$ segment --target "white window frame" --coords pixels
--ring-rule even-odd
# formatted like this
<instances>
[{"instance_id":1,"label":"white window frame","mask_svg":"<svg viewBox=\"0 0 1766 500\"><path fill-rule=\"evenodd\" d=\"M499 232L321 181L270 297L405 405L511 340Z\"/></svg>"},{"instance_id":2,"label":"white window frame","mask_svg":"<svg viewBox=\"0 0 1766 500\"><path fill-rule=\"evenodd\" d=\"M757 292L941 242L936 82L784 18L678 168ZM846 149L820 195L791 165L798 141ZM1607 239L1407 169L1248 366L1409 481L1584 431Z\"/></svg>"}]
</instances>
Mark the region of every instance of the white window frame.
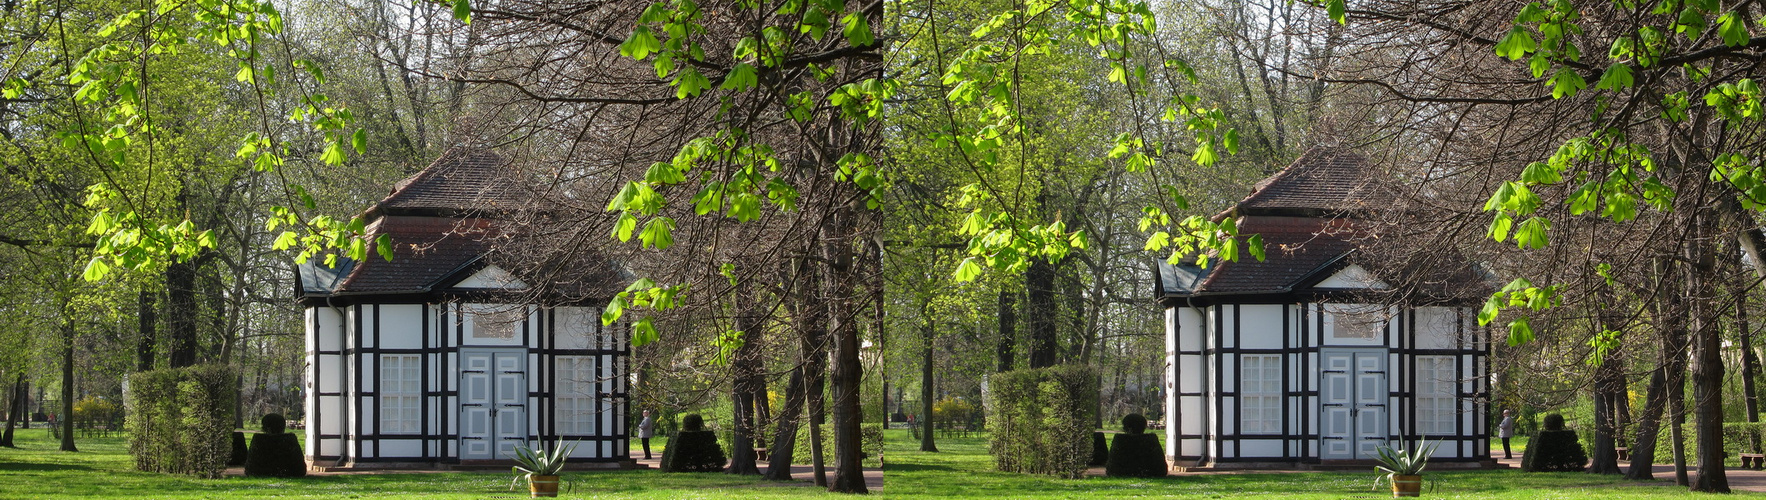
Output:
<instances>
[{"instance_id":1,"label":"white window frame","mask_svg":"<svg viewBox=\"0 0 1766 500\"><path fill-rule=\"evenodd\" d=\"M1277 354L1246 354L1240 356L1239 405L1239 434L1285 434L1284 424L1282 387L1284 356Z\"/></svg>"},{"instance_id":2,"label":"white window frame","mask_svg":"<svg viewBox=\"0 0 1766 500\"><path fill-rule=\"evenodd\" d=\"M1384 306L1369 304L1326 304L1325 308L1332 318L1330 335L1334 339L1373 340L1382 339L1387 325L1389 313Z\"/></svg>"},{"instance_id":3,"label":"white window frame","mask_svg":"<svg viewBox=\"0 0 1766 500\"><path fill-rule=\"evenodd\" d=\"M521 339L522 335L521 325L527 318L526 308L521 306L490 304L468 304L464 309L469 316L472 327L468 338L480 340L505 341Z\"/></svg>"},{"instance_id":4,"label":"white window frame","mask_svg":"<svg viewBox=\"0 0 1766 500\"><path fill-rule=\"evenodd\" d=\"M380 373L378 389L380 428L380 434L418 434L422 433L421 422L422 395L421 384L423 375L421 354L382 354L380 361Z\"/></svg>"},{"instance_id":5,"label":"white window frame","mask_svg":"<svg viewBox=\"0 0 1766 500\"><path fill-rule=\"evenodd\" d=\"M1458 381L1454 356L1417 356L1415 363L1415 382L1416 434L1421 435L1458 435L1457 420L1459 415L1458 398Z\"/></svg>"},{"instance_id":6,"label":"white window frame","mask_svg":"<svg viewBox=\"0 0 1766 500\"><path fill-rule=\"evenodd\" d=\"M599 435L594 425L595 407L598 397L595 388L594 356L557 356L554 361L557 384L554 396L554 422L559 435Z\"/></svg>"}]
</instances>

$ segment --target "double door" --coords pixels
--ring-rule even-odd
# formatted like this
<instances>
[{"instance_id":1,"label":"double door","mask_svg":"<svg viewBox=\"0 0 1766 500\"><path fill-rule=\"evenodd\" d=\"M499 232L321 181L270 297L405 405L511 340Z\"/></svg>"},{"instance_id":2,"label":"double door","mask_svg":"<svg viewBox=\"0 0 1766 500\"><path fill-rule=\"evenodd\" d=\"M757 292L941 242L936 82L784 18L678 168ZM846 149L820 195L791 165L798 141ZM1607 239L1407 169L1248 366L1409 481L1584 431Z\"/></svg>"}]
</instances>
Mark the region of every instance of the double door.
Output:
<instances>
[{"instance_id":1,"label":"double door","mask_svg":"<svg viewBox=\"0 0 1766 500\"><path fill-rule=\"evenodd\" d=\"M502 350L462 350L460 354L461 364L459 400L459 414L460 430L459 442L460 458L466 460L506 459L515 456L515 448L527 442L527 411L526 352L519 349Z\"/></svg>"},{"instance_id":2,"label":"double door","mask_svg":"<svg viewBox=\"0 0 1766 500\"><path fill-rule=\"evenodd\" d=\"M1377 459L1379 447L1388 445L1387 423L1389 394L1386 369L1387 353L1385 349L1325 349L1320 352L1322 369L1321 375L1322 425L1320 458L1329 460L1342 459Z\"/></svg>"}]
</instances>

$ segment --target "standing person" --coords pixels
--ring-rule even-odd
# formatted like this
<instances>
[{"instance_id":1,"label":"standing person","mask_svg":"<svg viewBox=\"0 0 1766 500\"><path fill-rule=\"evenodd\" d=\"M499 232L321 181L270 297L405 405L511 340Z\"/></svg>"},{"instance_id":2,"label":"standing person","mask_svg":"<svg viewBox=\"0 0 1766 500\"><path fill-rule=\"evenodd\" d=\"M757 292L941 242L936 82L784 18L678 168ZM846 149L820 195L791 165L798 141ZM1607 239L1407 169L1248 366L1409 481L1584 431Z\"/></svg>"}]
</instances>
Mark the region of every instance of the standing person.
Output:
<instances>
[{"instance_id":1,"label":"standing person","mask_svg":"<svg viewBox=\"0 0 1766 500\"><path fill-rule=\"evenodd\" d=\"M654 431L655 423L650 411L647 409L642 411L643 419L638 425L639 435L641 441L645 459L651 459L650 439L654 436Z\"/></svg>"},{"instance_id":2,"label":"standing person","mask_svg":"<svg viewBox=\"0 0 1766 500\"><path fill-rule=\"evenodd\" d=\"M1510 439L1514 436L1516 422L1512 410L1506 409L1503 412L1503 417L1498 426L1498 436L1500 437L1505 456L1505 459L1513 459L1510 447Z\"/></svg>"}]
</instances>

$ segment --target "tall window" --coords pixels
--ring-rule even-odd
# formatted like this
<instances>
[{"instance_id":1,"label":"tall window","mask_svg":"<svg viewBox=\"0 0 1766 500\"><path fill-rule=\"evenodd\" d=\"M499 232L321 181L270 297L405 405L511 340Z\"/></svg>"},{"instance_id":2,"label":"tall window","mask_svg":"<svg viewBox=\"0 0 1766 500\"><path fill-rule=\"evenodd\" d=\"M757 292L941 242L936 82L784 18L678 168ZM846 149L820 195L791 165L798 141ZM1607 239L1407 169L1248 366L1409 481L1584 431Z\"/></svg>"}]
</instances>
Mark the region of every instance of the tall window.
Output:
<instances>
[{"instance_id":1,"label":"tall window","mask_svg":"<svg viewBox=\"0 0 1766 500\"><path fill-rule=\"evenodd\" d=\"M593 426L595 409L596 390L592 359L587 356L559 356L556 360L557 392L554 397L557 431L564 435L593 435L598 434Z\"/></svg>"},{"instance_id":2,"label":"tall window","mask_svg":"<svg viewBox=\"0 0 1766 500\"><path fill-rule=\"evenodd\" d=\"M380 432L384 434L415 434L421 432L421 362L419 354L395 354L381 356L381 373L379 389L380 409Z\"/></svg>"},{"instance_id":3,"label":"tall window","mask_svg":"<svg viewBox=\"0 0 1766 500\"><path fill-rule=\"evenodd\" d=\"M1458 416L1457 377L1453 356L1418 356L1416 363L1416 432L1420 434L1433 435L1451 435L1457 433L1456 420Z\"/></svg>"},{"instance_id":4,"label":"tall window","mask_svg":"<svg viewBox=\"0 0 1766 500\"><path fill-rule=\"evenodd\" d=\"M1241 418L1240 431L1245 434L1279 434L1283 432L1282 395L1282 357L1278 355L1242 355L1241 360L1241 374L1239 390Z\"/></svg>"}]
</instances>

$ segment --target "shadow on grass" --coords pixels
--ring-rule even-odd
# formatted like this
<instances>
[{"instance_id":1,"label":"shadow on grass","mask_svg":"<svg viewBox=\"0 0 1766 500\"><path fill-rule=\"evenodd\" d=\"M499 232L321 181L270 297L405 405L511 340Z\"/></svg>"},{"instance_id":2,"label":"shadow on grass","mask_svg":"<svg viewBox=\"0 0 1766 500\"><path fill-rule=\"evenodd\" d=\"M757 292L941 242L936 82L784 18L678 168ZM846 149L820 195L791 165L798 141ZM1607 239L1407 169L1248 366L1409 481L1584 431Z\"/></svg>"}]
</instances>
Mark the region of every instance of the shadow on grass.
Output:
<instances>
[{"instance_id":1,"label":"shadow on grass","mask_svg":"<svg viewBox=\"0 0 1766 500\"><path fill-rule=\"evenodd\" d=\"M888 463L884 467L885 474L892 472L910 472L933 471L956 471L960 469L947 465Z\"/></svg>"},{"instance_id":2,"label":"shadow on grass","mask_svg":"<svg viewBox=\"0 0 1766 500\"><path fill-rule=\"evenodd\" d=\"M97 469L84 465L66 464L21 462L0 462L0 471L19 471L42 472L69 471L90 471Z\"/></svg>"}]
</instances>

